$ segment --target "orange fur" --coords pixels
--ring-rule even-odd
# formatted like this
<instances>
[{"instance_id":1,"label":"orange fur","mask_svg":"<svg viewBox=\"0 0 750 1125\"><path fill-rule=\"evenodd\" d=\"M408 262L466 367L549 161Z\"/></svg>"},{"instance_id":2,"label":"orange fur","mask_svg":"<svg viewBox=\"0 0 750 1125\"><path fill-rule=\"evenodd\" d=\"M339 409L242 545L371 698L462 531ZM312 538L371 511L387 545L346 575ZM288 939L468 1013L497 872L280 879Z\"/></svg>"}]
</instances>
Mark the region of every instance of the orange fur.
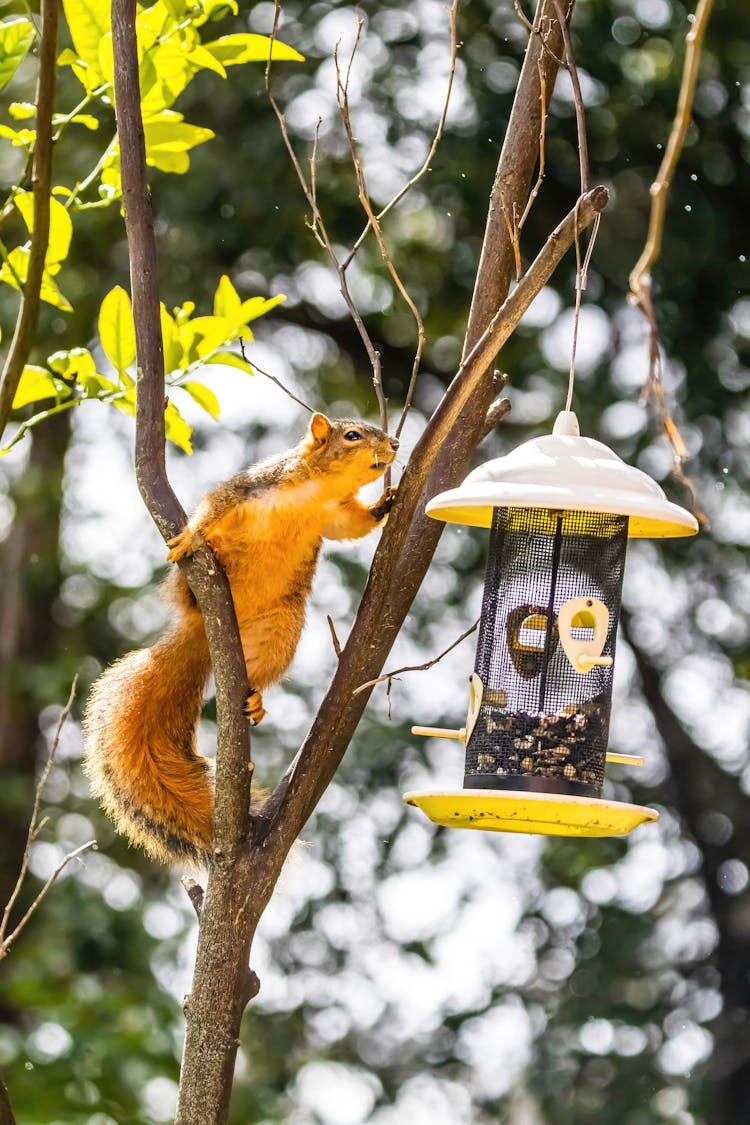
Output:
<instances>
[{"instance_id":1,"label":"orange fur","mask_svg":"<svg viewBox=\"0 0 750 1125\"><path fill-rule=\"evenodd\" d=\"M238 621L255 715L263 717L261 690L280 678L288 668L300 638L321 540L359 538L381 523L390 505L390 494L369 508L355 497L362 485L377 478L394 458L397 443L375 427L347 419L332 421L317 413L303 442L288 453L259 464L222 485L201 502L184 530L170 542L172 562L190 553L201 536L211 546L228 575ZM210 665L202 619L184 580L177 573L171 581L175 608L173 624L164 637L149 649L129 654L110 667L93 686L85 717L86 769L94 791L120 831L158 860L205 861L212 840L213 776L211 763L196 752L195 733Z\"/></svg>"}]
</instances>

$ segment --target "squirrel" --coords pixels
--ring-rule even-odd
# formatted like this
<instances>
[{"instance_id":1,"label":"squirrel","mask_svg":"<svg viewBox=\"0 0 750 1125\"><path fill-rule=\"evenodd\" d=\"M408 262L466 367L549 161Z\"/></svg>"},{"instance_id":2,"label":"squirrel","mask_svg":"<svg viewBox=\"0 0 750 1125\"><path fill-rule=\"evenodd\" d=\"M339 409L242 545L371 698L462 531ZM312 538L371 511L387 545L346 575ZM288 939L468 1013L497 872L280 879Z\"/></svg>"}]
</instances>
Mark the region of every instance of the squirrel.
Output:
<instances>
[{"instance_id":1,"label":"squirrel","mask_svg":"<svg viewBox=\"0 0 750 1125\"><path fill-rule=\"evenodd\" d=\"M350 419L330 419L314 412L305 438L291 450L260 462L220 485L200 502L183 530L168 542L170 563L187 556L204 541L227 572L246 664L249 689L245 715L255 724L265 716L261 691L279 679L289 667L299 641L322 539L343 540L360 539L386 519L395 491L387 488L379 500L369 507L356 497L361 487L379 478L395 458L399 442L373 425ZM165 582L173 614L166 632L152 647L129 653L108 668L93 685L84 717L85 767L93 791L120 832L158 861L206 865L213 834L213 763L196 751L196 731L211 665L202 616L186 580L175 570Z\"/></svg>"}]
</instances>

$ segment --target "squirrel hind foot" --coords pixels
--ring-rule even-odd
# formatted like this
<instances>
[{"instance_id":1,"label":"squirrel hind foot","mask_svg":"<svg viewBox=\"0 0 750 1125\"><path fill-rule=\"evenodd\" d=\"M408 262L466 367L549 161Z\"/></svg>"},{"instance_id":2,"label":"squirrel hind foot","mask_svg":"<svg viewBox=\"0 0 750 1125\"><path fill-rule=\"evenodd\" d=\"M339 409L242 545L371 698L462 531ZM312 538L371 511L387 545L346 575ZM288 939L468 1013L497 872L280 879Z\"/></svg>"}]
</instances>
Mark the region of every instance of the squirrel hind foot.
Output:
<instances>
[{"instance_id":1,"label":"squirrel hind foot","mask_svg":"<svg viewBox=\"0 0 750 1125\"><path fill-rule=\"evenodd\" d=\"M193 534L188 525L181 532L167 541L167 544L170 548L167 557L167 562L176 562L183 558L193 554Z\"/></svg>"},{"instance_id":2,"label":"squirrel hind foot","mask_svg":"<svg viewBox=\"0 0 750 1125\"><path fill-rule=\"evenodd\" d=\"M262 720L266 713L263 705L263 701L261 693L254 690L250 690L245 703L244 712L247 719L251 721L254 725L258 725Z\"/></svg>"}]
</instances>

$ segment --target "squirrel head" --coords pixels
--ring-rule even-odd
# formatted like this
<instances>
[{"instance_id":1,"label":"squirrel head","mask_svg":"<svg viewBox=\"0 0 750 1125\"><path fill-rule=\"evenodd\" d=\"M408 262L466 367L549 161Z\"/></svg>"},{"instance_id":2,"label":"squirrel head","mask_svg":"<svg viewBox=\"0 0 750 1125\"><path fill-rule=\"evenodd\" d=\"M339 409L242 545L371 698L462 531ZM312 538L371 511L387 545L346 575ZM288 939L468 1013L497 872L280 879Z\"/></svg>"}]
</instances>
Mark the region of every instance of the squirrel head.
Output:
<instances>
[{"instance_id":1,"label":"squirrel head","mask_svg":"<svg viewBox=\"0 0 750 1125\"><path fill-rule=\"evenodd\" d=\"M377 427L354 419L328 419L323 413L314 413L311 419L308 432L302 444L303 454L312 473L334 473L341 476L345 492L350 488L353 493L364 485L377 479L394 460L399 445L398 441Z\"/></svg>"}]
</instances>

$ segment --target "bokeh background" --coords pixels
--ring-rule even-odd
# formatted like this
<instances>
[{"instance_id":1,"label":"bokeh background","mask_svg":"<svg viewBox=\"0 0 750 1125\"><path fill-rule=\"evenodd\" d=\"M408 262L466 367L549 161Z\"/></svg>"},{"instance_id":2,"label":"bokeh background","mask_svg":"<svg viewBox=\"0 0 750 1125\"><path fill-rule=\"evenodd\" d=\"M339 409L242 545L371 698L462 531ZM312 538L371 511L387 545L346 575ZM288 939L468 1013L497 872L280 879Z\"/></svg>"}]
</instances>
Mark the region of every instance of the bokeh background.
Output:
<instances>
[{"instance_id":1,"label":"bokeh background","mask_svg":"<svg viewBox=\"0 0 750 1125\"><path fill-rule=\"evenodd\" d=\"M607 793L657 806L662 819L625 840L552 840L439 830L399 799L407 787L461 781L457 744L412 738L410 724L461 725L474 644L468 639L437 666L377 688L352 747L290 862L260 931L251 960L263 985L245 1020L232 1112L233 1123L308 1125L599 1125L731 1125L750 1118L750 613L747 389L750 384L750 8L739 0L717 0L702 60L692 124L671 192L663 253L653 279L669 400L691 457L686 467L710 526L693 542L634 543L629 553L610 745L647 757L644 769L612 768ZM162 624L163 546L137 495L132 472L132 423L94 403L47 424L0 463L0 901L15 882L37 772L76 673L79 693L43 801L51 821L34 849L29 897L70 848L95 834L100 847L70 867L0 970L0 1065L21 1125L158 1125L171 1119L197 923L178 879L127 847L91 802L81 771L80 715L88 686L108 660L155 637ZM190 175L152 177L166 304L193 300L206 312L220 275L228 272L242 295L286 293L287 303L260 322L249 354L314 408L377 418L366 355L306 221L306 210L264 93L262 68L246 66L222 80L202 72L177 107L218 136L193 153ZM593 179L612 190L583 298L575 402L583 429L661 481L672 499L688 504L655 416L639 401L648 366L644 323L627 301L627 278L645 239L651 181L661 159L675 104L691 5L665 0L578 0L573 26L587 113ZM373 199L382 205L422 163L441 112L448 66L448 8L444 0L348 4L289 0L279 34L307 56L304 65L277 69L275 84L299 153L306 155L320 117L319 200L335 243L349 246L363 225L345 140L335 110L333 50L350 48L359 15L365 22L349 95ZM527 37L510 1L462 4L455 90L443 143L427 177L385 224L386 239L427 324L428 347L403 445L407 452L457 366L490 189ZM307 631L287 680L267 693L268 718L253 737L259 775L270 785L291 759L321 698L335 661L325 614L347 635L374 543L328 546L316 580ZM305 429L307 414L264 376L217 369L207 377L223 404L218 427L181 402L196 428L194 456L170 453L171 477L185 506L242 466L289 445ZM563 400L570 348L575 263L570 254L502 354L513 414L478 451L484 460L548 429ZM486 535L449 526L388 667L425 662L446 647L479 613ZM76 312L43 311L38 353L95 342L95 317L103 292L128 280L122 220L110 209L82 214L63 282ZM353 290L383 355L386 390L395 411L405 390L415 342L414 324L369 243L353 269ZM527 262L578 194L573 93L562 75L549 114L545 182L522 239ZM97 159L95 133L64 140L55 157L68 172ZM236 27L269 33L274 4L243 5ZM16 310L12 292L0 293L0 321L7 340ZM214 726L209 702L200 739L210 752ZM70 108L78 97L63 75L59 104ZM13 182L10 145L3 182Z\"/></svg>"}]
</instances>

